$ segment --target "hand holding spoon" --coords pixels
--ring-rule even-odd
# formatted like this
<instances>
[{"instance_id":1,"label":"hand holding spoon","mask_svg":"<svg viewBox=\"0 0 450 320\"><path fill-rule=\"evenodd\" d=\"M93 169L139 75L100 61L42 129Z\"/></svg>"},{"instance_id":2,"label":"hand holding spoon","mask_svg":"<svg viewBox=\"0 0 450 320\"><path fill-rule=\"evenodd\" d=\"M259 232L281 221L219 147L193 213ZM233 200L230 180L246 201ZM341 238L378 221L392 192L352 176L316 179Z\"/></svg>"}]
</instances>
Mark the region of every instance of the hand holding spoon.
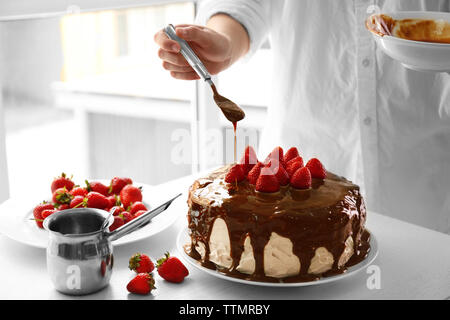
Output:
<instances>
[{"instance_id":1,"label":"hand holding spoon","mask_svg":"<svg viewBox=\"0 0 450 320\"><path fill-rule=\"evenodd\" d=\"M236 104L230 100L220 95L211 79L211 75L210 74L204 65L189 45L185 40L177 36L175 29L173 25L170 24L164 28L165 34L171 39L178 42L180 46L180 52L197 74L205 81L209 83L213 91L214 95L214 100L225 116L228 120L234 124L241 120L245 117L244 111Z\"/></svg>"}]
</instances>

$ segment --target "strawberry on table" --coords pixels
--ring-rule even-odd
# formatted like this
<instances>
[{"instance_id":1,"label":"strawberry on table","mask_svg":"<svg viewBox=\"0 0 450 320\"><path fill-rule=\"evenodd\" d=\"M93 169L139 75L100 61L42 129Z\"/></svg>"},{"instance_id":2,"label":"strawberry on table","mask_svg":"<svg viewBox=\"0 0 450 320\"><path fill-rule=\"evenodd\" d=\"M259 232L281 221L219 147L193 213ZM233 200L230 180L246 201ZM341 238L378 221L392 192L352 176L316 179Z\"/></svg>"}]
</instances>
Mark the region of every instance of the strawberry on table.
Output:
<instances>
[{"instance_id":1,"label":"strawberry on table","mask_svg":"<svg viewBox=\"0 0 450 320\"><path fill-rule=\"evenodd\" d=\"M155 282L152 275L148 273L139 273L129 282L127 286L127 290L131 293L140 294L144 295L149 294L154 288L155 290L155 285L154 287Z\"/></svg>"},{"instance_id":2,"label":"strawberry on table","mask_svg":"<svg viewBox=\"0 0 450 320\"><path fill-rule=\"evenodd\" d=\"M45 201L33 208L33 213L34 219L36 223L39 228L43 228L43 222L44 218L42 216L42 212L45 210L52 210L54 209L54 205L51 203L45 202Z\"/></svg>"},{"instance_id":3,"label":"strawberry on table","mask_svg":"<svg viewBox=\"0 0 450 320\"><path fill-rule=\"evenodd\" d=\"M169 252L166 252L163 258L157 260L157 270L159 275L164 279L171 282L179 283L183 281L185 277L189 275L189 271L178 258L170 256Z\"/></svg>"},{"instance_id":4,"label":"strawberry on table","mask_svg":"<svg viewBox=\"0 0 450 320\"><path fill-rule=\"evenodd\" d=\"M71 201L73 197L66 188L67 187L61 187L63 188L59 188L54 191L52 197L52 202L54 202L56 204L70 204Z\"/></svg>"},{"instance_id":5,"label":"strawberry on table","mask_svg":"<svg viewBox=\"0 0 450 320\"><path fill-rule=\"evenodd\" d=\"M109 192L110 193L114 194L119 195L121 191L123 188L124 187L129 184L132 184L133 182L131 178L123 177L114 177L111 181L110 183Z\"/></svg>"},{"instance_id":6,"label":"strawberry on table","mask_svg":"<svg viewBox=\"0 0 450 320\"><path fill-rule=\"evenodd\" d=\"M295 188L300 189L307 189L311 187L312 183L312 179L309 168L307 167L303 167L298 169L297 170L292 176L290 180L290 184Z\"/></svg>"},{"instance_id":7,"label":"strawberry on table","mask_svg":"<svg viewBox=\"0 0 450 320\"><path fill-rule=\"evenodd\" d=\"M51 192L53 193L58 189L63 188L65 187L69 192L73 188L75 184L74 183L71 179L72 178L68 178L65 173L62 173L61 176L54 178L54 179L51 184Z\"/></svg>"},{"instance_id":8,"label":"strawberry on table","mask_svg":"<svg viewBox=\"0 0 450 320\"><path fill-rule=\"evenodd\" d=\"M120 195L120 199L124 208L127 208L133 203L142 201L142 194L141 189L135 186L128 184L121 190Z\"/></svg>"},{"instance_id":9,"label":"strawberry on table","mask_svg":"<svg viewBox=\"0 0 450 320\"><path fill-rule=\"evenodd\" d=\"M138 201L138 202L133 203L130 207L128 211L129 211L129 213L133 215L137 212L142 210L147 211L147 207L141 202Z\"/></svg>"},{"instance_id":10,"label":"strawberry on table","mask_svg":"<svg viewBox=\"0 0 450 320\"><path fill-rule=\"evenodd\" d=\"M154 269L154 265L150 258L147 255L139 253L136 253L130 258L129 263L129 269L134 271L137 273L151 273Z\"/></svg>"},{"instance_id":11,"label":"strawberry on table","mask_svg":"<svg viewBox=\"0 0 450 320\"><path fill-rule=\"evenodd\" d=\"M92 181L90 182L87 180L85 180L86 186L87 191L89 192L93 191L101 194L105 196L108 196L109 194L109 187L100 182L96 181Z\"/></svg>"}]
</instances>

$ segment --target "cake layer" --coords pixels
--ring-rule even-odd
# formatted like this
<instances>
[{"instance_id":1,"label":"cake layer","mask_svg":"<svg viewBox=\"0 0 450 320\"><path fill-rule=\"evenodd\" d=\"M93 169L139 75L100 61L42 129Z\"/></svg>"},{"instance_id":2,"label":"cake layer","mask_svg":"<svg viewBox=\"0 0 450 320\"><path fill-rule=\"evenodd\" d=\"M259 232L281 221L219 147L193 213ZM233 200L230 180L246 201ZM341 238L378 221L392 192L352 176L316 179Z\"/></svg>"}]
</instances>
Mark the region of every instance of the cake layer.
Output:
<instances>
[{"instance_id":1,"label":"cake layer","mask_svg":"<svg viewBox=\"0 0 450 320\"><path fill-rule=\"evenodd\" d=\"M230 167L226 166L212 173L207 177L198 180L191 186L188 199L188 224L192 239L190 255L211 269L217 269L232 276L259 281L280 281L289 282L308 281L324 276L344 272L347 267L363 260L369 249L369 235L364 228L366 214L364 202L360 194L358 186L328 171L325 179L313 179L311 188L302 191L289 186L283 187L277 193L264 193L255 191L255 187L246 180L239 183L225 183L224 178Z\"/></svg>"}]
</instances>

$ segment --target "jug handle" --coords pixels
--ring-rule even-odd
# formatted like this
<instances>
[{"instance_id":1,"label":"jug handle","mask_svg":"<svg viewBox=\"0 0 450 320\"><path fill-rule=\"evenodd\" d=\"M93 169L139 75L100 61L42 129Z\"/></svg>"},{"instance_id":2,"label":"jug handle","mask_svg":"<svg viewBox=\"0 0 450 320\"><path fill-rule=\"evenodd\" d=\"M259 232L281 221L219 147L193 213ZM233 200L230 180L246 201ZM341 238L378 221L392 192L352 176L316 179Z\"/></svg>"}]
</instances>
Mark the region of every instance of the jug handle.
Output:
<instances>
[{"instance_id":1,"label":"jug handle","mask_svg":"<svg viewBox=\"0 0 450 320\"><path fill-rule=\"evenodd\" d=\"M111 232L105 232L105 237L112 241L116 240L122 237L127 234L136 230L144 224L148 222L159 214L167 209L175 199L182 195L181 193L154 209L146 212L134 219L120 227Z\"/></svg>"}]
</instances>

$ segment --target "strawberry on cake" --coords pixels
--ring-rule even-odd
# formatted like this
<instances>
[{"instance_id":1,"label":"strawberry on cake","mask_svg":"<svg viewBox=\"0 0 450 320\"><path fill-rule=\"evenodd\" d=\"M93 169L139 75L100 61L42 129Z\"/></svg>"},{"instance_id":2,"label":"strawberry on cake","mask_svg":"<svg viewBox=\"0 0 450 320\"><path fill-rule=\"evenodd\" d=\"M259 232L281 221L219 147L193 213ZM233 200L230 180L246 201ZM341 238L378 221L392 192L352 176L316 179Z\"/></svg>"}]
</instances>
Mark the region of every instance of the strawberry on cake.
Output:
<instances>
[{"instance_id":1,"label":"strawberry on cake","mask_svg":"<svg viewBox=\"0 0 450 320\"><path fill-rule=\"evenodd\" d=\"M276 147L263 162L258 161L255 151L251 146L247 147L240 163L225 166L198 180L190 187L188 199L188 227L192 243L187 249L189 255L208 268L215 269L230 276L256 281L275 282L298 282L309 281L344 272L349 267L363 260L370 249L369 242L370 235L364 227L366 216L365 205L358 186L345 179L327 171L319 159L314 158L304 162L296 147L290 148L285 154L281 147Z\"/></svg>"}]
</instances>

